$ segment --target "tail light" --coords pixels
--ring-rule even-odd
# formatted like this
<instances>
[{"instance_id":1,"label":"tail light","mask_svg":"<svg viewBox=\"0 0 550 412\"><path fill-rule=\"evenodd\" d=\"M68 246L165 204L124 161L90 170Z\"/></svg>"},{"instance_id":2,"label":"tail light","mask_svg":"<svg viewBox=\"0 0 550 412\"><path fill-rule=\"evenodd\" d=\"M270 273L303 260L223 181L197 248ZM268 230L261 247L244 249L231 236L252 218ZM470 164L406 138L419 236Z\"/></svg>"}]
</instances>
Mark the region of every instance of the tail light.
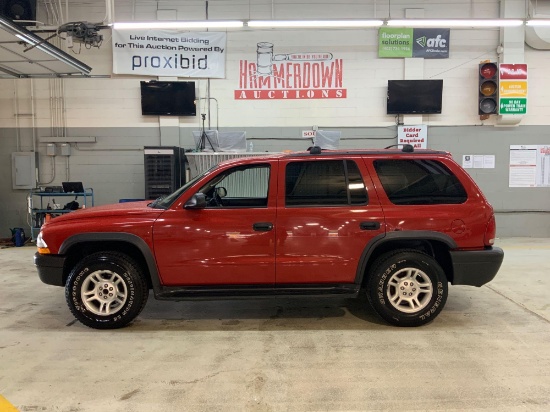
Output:
<instances>
[{"instance_id":1,"label":"tail light","mask_svg":"<svg viewBox=\"0 0 550 412\"><path fill-rule=\"evenodd\" d=\"M492 214L487 225L484 237L484 242L485 246L491 246L494 244L496 235L496 223L495 219L494 214Z\"/></svg>"}]
</instances>

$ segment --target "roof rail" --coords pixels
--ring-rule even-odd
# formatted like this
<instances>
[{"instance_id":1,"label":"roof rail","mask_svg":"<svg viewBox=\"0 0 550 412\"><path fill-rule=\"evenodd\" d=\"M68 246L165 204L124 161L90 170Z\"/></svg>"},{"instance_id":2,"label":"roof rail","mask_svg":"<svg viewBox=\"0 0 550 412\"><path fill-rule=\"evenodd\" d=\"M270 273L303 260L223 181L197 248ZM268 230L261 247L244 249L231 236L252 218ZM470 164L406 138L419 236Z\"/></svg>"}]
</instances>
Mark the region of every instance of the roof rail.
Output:
<instances>
[{"instance_id":1,"label":"roof rail","mask_svg":"<svg viewBox=\"0 0 550 412\"><path fill-rule=\"evenodd\" d=\"M394 144L396 145L391 145L384 148L385 149L390 149L388 148L403 146L402 149L403 152L411 153L414 152L414 148L412 145L408 144L402 144L404 145L398 144Z\"/></svg>"}]
</instances>

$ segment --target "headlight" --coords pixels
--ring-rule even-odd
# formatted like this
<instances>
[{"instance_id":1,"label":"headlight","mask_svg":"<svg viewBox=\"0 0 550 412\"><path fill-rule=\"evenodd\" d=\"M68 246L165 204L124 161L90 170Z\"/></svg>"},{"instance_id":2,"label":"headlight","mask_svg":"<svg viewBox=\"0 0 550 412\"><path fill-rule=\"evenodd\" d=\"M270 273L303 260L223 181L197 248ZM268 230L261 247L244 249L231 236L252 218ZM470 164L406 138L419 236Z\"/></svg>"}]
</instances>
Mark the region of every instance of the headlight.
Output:
<instances>
[{"instance_id":1,"label":"headlight","mask_svg":"<svg viewBox=\"0 0 550 412\"><path fill-rule=\"evenodd\" d=\"M36 245L39 253L42 254L49 254L50 252L46 243L43 238L42 234L42 230L38 235L36 241Z\"/></svg>"}]
</instances>

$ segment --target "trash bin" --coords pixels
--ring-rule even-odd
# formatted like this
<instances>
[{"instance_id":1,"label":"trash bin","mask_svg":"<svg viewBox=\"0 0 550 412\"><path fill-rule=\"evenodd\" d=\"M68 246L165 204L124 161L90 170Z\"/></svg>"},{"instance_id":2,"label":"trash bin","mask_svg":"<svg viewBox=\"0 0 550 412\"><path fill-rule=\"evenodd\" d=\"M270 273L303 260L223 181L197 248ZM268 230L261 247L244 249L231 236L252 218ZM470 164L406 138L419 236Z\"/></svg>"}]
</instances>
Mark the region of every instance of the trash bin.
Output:
<instances>
[{"instance_id":1,"label":"trash bin","mask_svg":"<svg viewBox=\"0 0 550 412\"><path fill-rule=\"evenodd\" d=\"M14 244L16 247L20 247L24 245L26 239L25 235L24 230L23 228L12 228L14 229L10 229L12 234L12 240Z\"/></svg>"}]
</instances>

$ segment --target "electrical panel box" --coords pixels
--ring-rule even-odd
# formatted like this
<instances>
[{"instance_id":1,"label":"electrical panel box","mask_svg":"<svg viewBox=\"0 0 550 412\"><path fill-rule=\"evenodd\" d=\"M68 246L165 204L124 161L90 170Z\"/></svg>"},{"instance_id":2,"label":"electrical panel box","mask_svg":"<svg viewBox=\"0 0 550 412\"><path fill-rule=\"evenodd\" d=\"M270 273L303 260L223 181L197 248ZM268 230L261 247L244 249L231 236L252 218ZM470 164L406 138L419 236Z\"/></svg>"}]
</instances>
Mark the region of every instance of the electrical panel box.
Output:
<instances>
[{"instance_id":1,"label":"electrical panel box","mask_svg":"<svg viewBox=\"0 0 550 412\"><path fill-rule=\"evenodd\" d=\"M49 156L55 156L56 154L56 146L54 143L50 143L46 145L46 154Z\"/></svg>"},{"instance_id":2,"label":"electrical panel box","mask_svg":"<svg viewBox=\"0 0 550 412\"><path fill-rule=\"evenodd\" d=\"M36 188L37 180L38 156L38 152L12 152L12 179L13 189L31 189Z\"/></svg>"},{"instance_id":3,"label":"electrical panel box","mask_svg":"<svg viewBox=\"0 0 550 412\"><path fill-rule=\"evenodd\" d=\"M70 156L71 154L71 148L70 144L66 143L62 144L61 145L61 155L64 156Z\"/></svg>"}]
</instances>

